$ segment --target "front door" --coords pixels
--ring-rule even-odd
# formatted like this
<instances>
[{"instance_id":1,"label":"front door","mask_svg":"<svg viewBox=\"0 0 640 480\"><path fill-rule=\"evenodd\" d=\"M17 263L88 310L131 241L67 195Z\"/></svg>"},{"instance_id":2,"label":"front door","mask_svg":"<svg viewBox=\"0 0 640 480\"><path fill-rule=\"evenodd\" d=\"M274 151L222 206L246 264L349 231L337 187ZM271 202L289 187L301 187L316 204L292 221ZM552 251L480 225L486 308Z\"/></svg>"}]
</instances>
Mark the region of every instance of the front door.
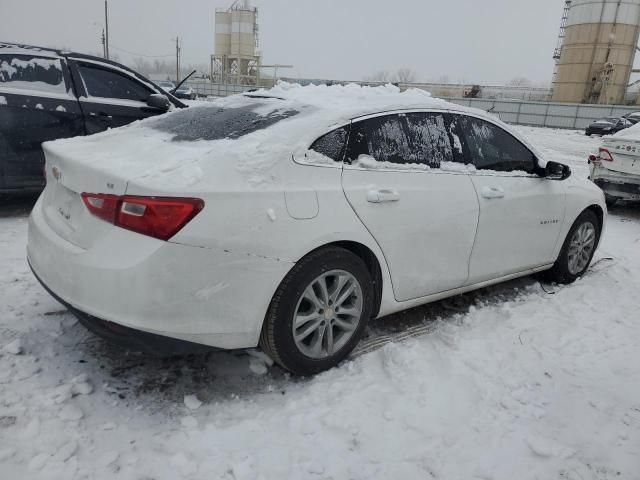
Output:
<instances>
[{"instance_id":1,"label":"front door","mask_svg":"<svg viewBox=\"0 0 640 480\"><path fill-rule=\"evenodd\" d=\"M85 115L85 123L88 134L98 133L107 129L120 127L141 119L164 113L162 110L148 106L146 102L149 96L155 92L141 82L126 73L116 70L105 64L77 60L72 63L74 77L84 91L80 100L82 109Z\"/></svg>"},{"instance_id":2,"label":"front door","mask_svg":"<svg viewBox=\"0 0 640 480\"><path fill-rule=\"evenodd\" d=\"M534 173L537 169L537 160L532 152L525 145L499 126L479 118L467 116L458 116L457 121L468 155L477 170L471 176L480 206L480 215L477 234L470 265L469 285L555 262L553 256L564 219L566 189L562 182L542 178Z\"/></svg>"},{"instance_id":3,"label":"front door","mask_svg":"<svg viewBox=\"0 0 640 480\"><path fill-rule=\"evenodd\" d=\"M469 175L450 166L462 157L455 147L447 125L448 115L439 112L379 116L354 122L351 127L346 161L343 172L343 189L353 209L380 246L390 270L394 294L397 301L404 301L460 287L468 279L468 267L478 219L478 202Z\"/></svg>"}]
</instances>

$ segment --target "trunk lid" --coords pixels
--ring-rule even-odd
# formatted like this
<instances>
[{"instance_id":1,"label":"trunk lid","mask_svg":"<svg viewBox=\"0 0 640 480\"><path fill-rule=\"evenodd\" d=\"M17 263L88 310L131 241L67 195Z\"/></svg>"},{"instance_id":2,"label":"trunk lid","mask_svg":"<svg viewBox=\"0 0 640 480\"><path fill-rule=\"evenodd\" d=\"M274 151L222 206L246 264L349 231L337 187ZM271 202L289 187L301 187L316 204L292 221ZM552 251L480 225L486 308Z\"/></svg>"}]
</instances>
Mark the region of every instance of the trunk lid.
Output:
<instances>
[{"instance_id":1,"label":"trunk lid","mask_svg":"<svg viewBox=\"0 0 640 480\"><path fill-rule=\"evenodd\" d=\"M86 249L105 234L111 226L107 223L96 218L88 211L81 197L82 192L95 193L104 193L116 195L124 195L127 187L127 179L112 172L106 172L86 162L78 161L56 149L55 144L45 143L43 147L46 159L45 171L47 180L47 184L43 194L43 211L46 222L61 238L79 247Z\"/></svg>"},{"instance_id":2,"label":"trunk lid","mask_svg":"<svg viewBox=\"0 0 640 480\"><path fill-rule=\"evenodd\" d=\"M602 166L610 170L628 174L640 175L640 139L636 139L632 137L622 136L617 135L608 139L604 143L603 148L607 149L610 153L614 161L608 161L602 162Z\"/></svg>"}]
</instances>

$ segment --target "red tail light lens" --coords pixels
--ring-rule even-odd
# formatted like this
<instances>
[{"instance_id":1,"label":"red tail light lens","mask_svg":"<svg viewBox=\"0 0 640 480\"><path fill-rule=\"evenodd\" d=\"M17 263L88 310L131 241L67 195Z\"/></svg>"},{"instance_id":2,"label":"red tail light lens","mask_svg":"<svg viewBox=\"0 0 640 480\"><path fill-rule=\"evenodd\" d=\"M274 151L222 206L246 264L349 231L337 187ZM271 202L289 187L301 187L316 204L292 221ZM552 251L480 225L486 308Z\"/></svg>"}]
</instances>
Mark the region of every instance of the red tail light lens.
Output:
<instances>
[{"instance_id":1,"label":"red tail light lens","mask_svg":"<svg viewBox=\"0 0 640 480\"><path fill-rule=\"evenodd\" d=\"M122 228L163 240L168 240L176 234L204 208L204 201L196 198L121 196L102 194L83 193L82 198L89 211L99 218Z\"/></svg>"},{"instance_id":2,"label":"red tail light lens","mask_svg":"<svg viewBox=\"0 0 640 480\"><path fill-rule=\"evenodd\" d=\"M606 161L613 161L613 158L611 154L608 149L600 147L599 152L598 158L601 160Z\"/></svg>"},{"instance_id":3,"label":"red tail light lens","mask_svg":"<svg viewBox=\"0 0 640 480\"><path fill-rule=\"evenodd\" d=\"M115 195L82 193L82 197L85 204L91 213L101 219L111 223L115 223L116 213L118 209L120 199L121 198Z\"/></svg>"}]
</instances>

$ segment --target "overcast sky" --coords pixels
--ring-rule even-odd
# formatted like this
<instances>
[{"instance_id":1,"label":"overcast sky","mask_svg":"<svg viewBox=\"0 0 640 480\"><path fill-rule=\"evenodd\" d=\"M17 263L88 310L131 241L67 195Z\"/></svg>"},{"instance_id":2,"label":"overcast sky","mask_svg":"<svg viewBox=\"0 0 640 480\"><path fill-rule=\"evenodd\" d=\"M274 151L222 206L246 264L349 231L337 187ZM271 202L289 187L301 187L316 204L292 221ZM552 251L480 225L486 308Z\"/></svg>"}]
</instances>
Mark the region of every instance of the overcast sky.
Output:
<instances>
[{"instance_id":1,"label":"overcast sky","mask_svg":"<svg viewBox=\"0 0 640 480\"><path fill-rule=\"evenodd\" d=\"M264 63L294 64L295 68L286 74L299 77L359 80L379 70L393 71L405 67L413 69L419 80L434 80L447 75L450 80L478 83L504 83L516 77L525 77L535 82L549 82L553 71L552 55L556 42L564 0L255 0L253 4L259 7L260 43ZM178 34L183 40L183 64L207 64L214 47L214 9L231 5L232 0L109 0L111 53L117 53L121 61L130 62L131 56L122 50L148 55L172 55L174 51L173 39ZM102 52L99 39L103 26L103 0L0 0L0 40L68 48L89 53Z\"/></svg>"}]
</instances>

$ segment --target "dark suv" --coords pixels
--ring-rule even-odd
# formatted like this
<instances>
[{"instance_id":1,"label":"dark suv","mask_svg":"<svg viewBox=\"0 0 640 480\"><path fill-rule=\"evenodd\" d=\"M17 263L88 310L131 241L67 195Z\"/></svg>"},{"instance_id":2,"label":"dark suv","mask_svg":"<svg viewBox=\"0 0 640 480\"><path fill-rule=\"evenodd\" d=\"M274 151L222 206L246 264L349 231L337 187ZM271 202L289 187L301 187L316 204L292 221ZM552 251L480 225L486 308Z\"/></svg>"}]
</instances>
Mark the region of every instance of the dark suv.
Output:
<instances>
[{"instance_id":1,"label":"dark suv","mask_svg":"<svg viewBox=\"0 0 640 480\"><path fill-rule=\"evenodd\" d=\"M43 172L44 158L41 145L45 141L82 135L88 135L128 124L136 120L164 113L173 106L183 109L184 104L149 80L123 65L101 58L82 54L23 45L0 43L0 193L36 192L42 189L44 184Z\"/></svg>"}]
</instances>

